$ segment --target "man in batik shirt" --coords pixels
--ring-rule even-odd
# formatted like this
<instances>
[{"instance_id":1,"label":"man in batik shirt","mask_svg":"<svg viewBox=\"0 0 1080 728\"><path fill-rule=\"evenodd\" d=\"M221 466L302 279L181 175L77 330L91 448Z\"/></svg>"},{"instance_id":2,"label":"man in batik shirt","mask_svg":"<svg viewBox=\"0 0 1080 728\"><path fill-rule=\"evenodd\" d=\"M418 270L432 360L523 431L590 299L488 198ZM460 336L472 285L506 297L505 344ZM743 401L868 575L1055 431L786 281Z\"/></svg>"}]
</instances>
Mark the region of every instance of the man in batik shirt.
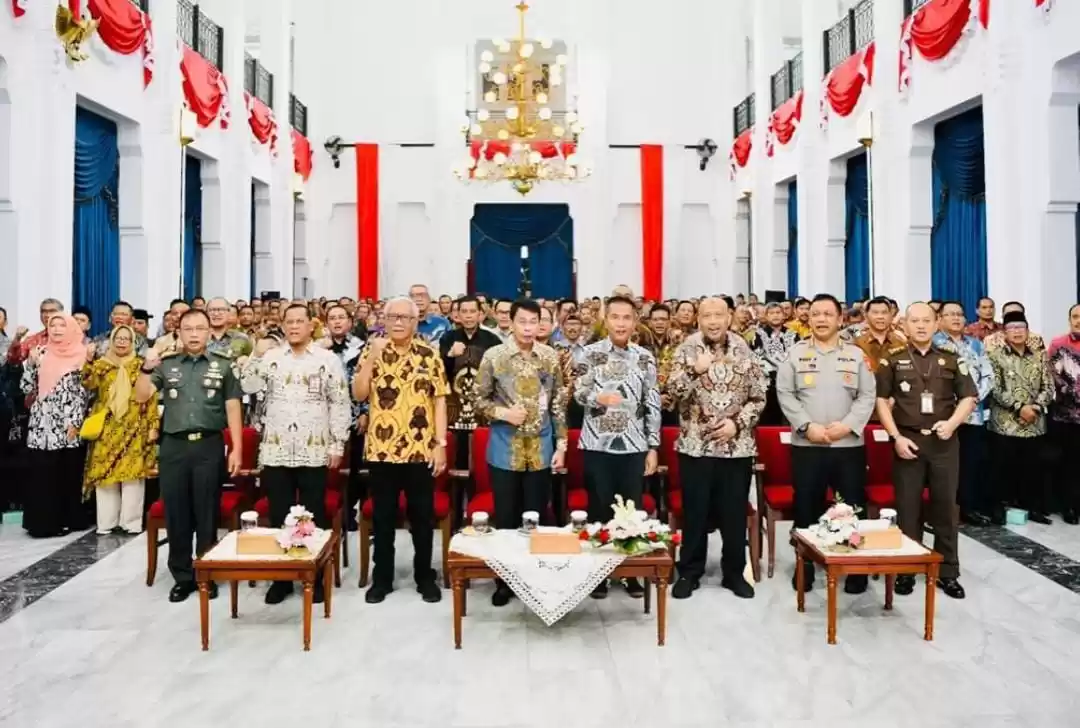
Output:
<instances>
[{"instance_id":1,"label":"man in batik shirt","mask_svg":"<svg viewBox=\"0 0 1080 728\"><path fill-rule=\"evenodd\" d=\"M1032 348L1026 318L1022 312L1013 310L1003 315L1005 345L991 350L988 354L994 374L988 427L997 485L994 521L1004 524L1004 502L1013 500L1013 490L1017 488L1016 499L1029 513L1029 520L1043 524L1051 523L1047 514L1050 479L1045 445L1048 409L1054 398L1054 381L1043 350Z\"/></svg>"},{"instance_id":2,"label":"man in batik shirt","mask_svg":"<svg viewBox=\"0 0 1080 728\"><path fill-rule=\"evenodd\" d=\"M540 322L541 308L534 300L516 301L511 308L513 341L488 349L481 363L476 385L477 409L490 424L487 457L493 495L496 526L501 529L517 528L523 511L549 512L552 470L563 468L567 443L566 414L566 391L561 363L555 350L535 341ZM492 602L496 606L505 606L513 594L505 583L499 580Z\"/></svg>"},{"instance_id":3,"label":"man in batik shirt","mask_svg":"<svg viewBox=\"0 0 1080 728\"><path fill-rule=\"evenodd\" d=\"M419 318L416 328L416 335L437 348L441 337L450 332L452 327L449 321L443 316L431 310L432 301L427 286L422 284L415 284L409 290L409 296L417 306L419 313Z\"/></svg>"},{"instance_id":4,"label":"man in batik shirt","mask_svg":"<svg viewBox=\"0 0 1080 728\"><path fill-rule=\"evenodd\" d=\"M1050 345L1048 357L1056 392L1056 400L1051 406L1050 433L1057 447L1058 464L1056 481L1059 490L1058 497L1065 522L1074 525L1078 523L1077 509L1080 505L1080 490L1076 472L1073 465L1074 455L1080 448L1080 303L1069 308L1069 333L1055 338Z\"/></svg>"},{"instance_id":5,"label":"man in batik shirt","mask_svg":"<svg viewBox=\"0 0 1080 728\"><path fill-rule=\"evenodd\" d=\"M1007 343L1005 328L1003 324L998 330L991 333L983 339L984 349L988 355L994 350L1005 347ZM1027 345L1030 350L1044 355L1046 351L1045 342L1039 334L1031 332L1029 328ZM1003 318L1005 314L1016 312L1027 315L1025 305L1017 301L1011 301L1004 304L1002 308Z\"/></svg>"},{"instance_id":6,"label":"man in batik shirt","mask_svg":"<svg viewBox=\"0 0 1080 728\"><path fill-rule=\"evenodd\" d=\"M459 434L455 437L457 453L447 453L453 468L467 469L471 433L479 426L486 424L477 412L475 400L475 383L480 364L486 351L502 343L497 335L480 327L481 310L478 300L472 296L464 296L457 303L461 325L440 338L439 346L450 387L450 394L447 400L448 426Z\"/></svg>"},{"instance_id":7,"label":"man in batik shirt","mask_svg":"<svg viewBox=\"0 0 1080 728\"><path fill-rule=\"evenodd\" d=\"M683 538L678 567L680 576L672 591L673 598L686 599L698 588L705 571L710 515L719 523L723 545L721 585L741 598L752 598L755 592L743 575L746 564L746 507L756 449L754 430L765 404L767 380L759 360L742 337L729 332L732 312L723 298L705 298L698 307L698 332L690 335L677 351L667 388L678 405L681 430L677 445L683 497Z\"/></svg>"},{"instance_id":8,"label":"man in batik shirt","mask_svg":"<svg viewBox=\"0 0 1080 728\"><path fill-rule=\"evenodd\" d=\"M330 304L325 312L329 337L323 340L323 344L337 356L342 365L346 381L351 383L355 375L365 343L363 339L352 333L354 323L352 316L346 307L340 304ZM346 519L349 531L356 530L358 524L352 516L352 506L366 498L360 473L363 461L364 439L368 418L368 403L351 397L351 423L350 430L348 494L348 512L350 517Z\"/></svg>"},{"instance_id":9,"label":"man in batik shirt","mask_svg":"<svg viewBox=\"0 0 1080 728\"><path fill-rule=\"evenodd\" d=\"M782 307L776 301L766 305L764 322L751 330L747 340L751 348L758 356L768 380L766 404L759 419L760 425L783 425L785 420L777 399L776 386L777 372L781 364L787 360L789 350L798 340L796 334L784 327Z\"/></svg>"},{"instance_id":10,"label":"man in batik shirt","mask_svg":"<svg viewBox=\"0 0 1080 728\"><path fill-rule=\"evenodd\" d=\"M990 335L1002 330L1002 326L995 321L995 303L993 299L988 297L984 297L979 300L977 308L977 320L965 328L964 334L983 341Z\"/></svg>"}]
</instances>

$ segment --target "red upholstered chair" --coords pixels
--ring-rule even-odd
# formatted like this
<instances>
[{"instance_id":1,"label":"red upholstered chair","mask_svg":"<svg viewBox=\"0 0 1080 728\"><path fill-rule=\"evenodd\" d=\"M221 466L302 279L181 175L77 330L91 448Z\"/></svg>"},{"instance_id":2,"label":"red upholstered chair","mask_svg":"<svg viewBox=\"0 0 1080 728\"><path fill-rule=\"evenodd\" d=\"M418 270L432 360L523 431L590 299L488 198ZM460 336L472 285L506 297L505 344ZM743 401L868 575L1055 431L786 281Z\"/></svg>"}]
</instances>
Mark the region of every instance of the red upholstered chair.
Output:
<instances>
[{"instance_id":1,"label":"red upholstered chair","mask_svg":"<svg viewBox=\"0 0 1080 728\"><path fill-rule=\"evenodd\" d=\"M787 520L793 517L794 493L789 435L791 430L786 426L759 426L755 432L758 454L756 466L759 509L765 512L765 526L768 549L767 576L772 579L775 568L776 540L776 523L780 520Z\"/></svg>"},{"instance_id":2,"label":"red upholstered chair","mask_svg":"<svg viewBox=\"0 0 1080 728\"><path fill-rule=\"evenodd\" d=\"M436 478L433 507L436 524L441 533L442 569L444 586L449 587L449 575L446 564L451 533L451 473L447 470ZM359 587L363 588L367 585L371 556L371 536L373 532L373 501L370 497L365 499L361 507L358 535L359 547ZM398 511L398 521L403 525L407 525L406 517L407 501L405 492L399 494ZM456 453L455 433L448 430L446 437L446 453Z\"/></svg>"},{"instance_id":3,"label":"red upholstered chair","mask_svg":"<svg viewBox=\"0 0 1080 728\"><path fill-rule=\"evenodd\" d=\"M576 510L589 511L589 495L585 484L584 473L584 455L579 445L580 437L580 430L571 428L568 432L568 442L565 466L566 502L562 509L563 523L567 522L569 513ZM650 514L655 514L657 506L655 498L649 493L643 492L642 502L636 505Z\"/></svg>"},{"instance_id":4,"label":"red upholstered chair","mask_svg":"<svg viewBox=\"0 0 1080 728\"><path fill-rule=\"evenodd\" d=\"M256 467L260 434L253 428L244 428L243 435L242 469L239 475L227 481L221 491L219 509L219 523L231 530L239 529L239 515L251 502L257 475ZM159 547L167 541L159 541L158 537L160 532L165 529L165 510L163 500L159 498L149 507L146 518L147 562L146 586L152 586L155 582ZM231 452L232 446L229 430L224 431L226 453Z\"/></svg>"},{"instance_id":5,"label":"red upholstered chair","mask_svg":"<svg viewBox=\"0 0 1080 728\"><path fill-rule=\"evenodd\" d=\"M667 508L669 525L673 532L682 528L683 503L679 462L675 447L680 428L673 426L663 428L659 459L661 471L665 478L665 496L667 500ZM750 554L750 564L755 582L760 581L760 520L759 511L747 500L747 525ZM675 548L670 549L675 559Z\"/></svg>"}]
</instances>

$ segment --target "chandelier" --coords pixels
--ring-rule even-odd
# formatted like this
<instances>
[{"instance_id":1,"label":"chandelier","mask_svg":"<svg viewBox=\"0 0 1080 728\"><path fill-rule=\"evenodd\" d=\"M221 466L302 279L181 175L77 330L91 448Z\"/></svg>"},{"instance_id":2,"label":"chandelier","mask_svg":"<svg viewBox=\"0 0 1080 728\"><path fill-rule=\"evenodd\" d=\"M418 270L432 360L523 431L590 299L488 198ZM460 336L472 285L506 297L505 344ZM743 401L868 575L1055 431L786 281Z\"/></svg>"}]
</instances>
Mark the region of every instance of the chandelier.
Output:
<instances>
[{"instance_id":1,"label":"chandelier","mask_svg":"<svg viewBox=\"0 0 1080 728\"><path fill-rule=\"evenodd\" d=\"M454 172L460 180L486 182L507 181L524 197L541 181L578 181L590 176L590 169L583 165L577 154L577 139L584 129L575 111L556 111L551 107L558 97L565 97L564 74L568 61L566 54L558 52L550 39L529 40L526 34L525 21L529 5L523 0L516 7L519 13L519 32L516 41L494 39L480 52L478 69L482 88L482 103L469 112L462 130L469 151L463 166Z\"/></svg>"}]
</instances>

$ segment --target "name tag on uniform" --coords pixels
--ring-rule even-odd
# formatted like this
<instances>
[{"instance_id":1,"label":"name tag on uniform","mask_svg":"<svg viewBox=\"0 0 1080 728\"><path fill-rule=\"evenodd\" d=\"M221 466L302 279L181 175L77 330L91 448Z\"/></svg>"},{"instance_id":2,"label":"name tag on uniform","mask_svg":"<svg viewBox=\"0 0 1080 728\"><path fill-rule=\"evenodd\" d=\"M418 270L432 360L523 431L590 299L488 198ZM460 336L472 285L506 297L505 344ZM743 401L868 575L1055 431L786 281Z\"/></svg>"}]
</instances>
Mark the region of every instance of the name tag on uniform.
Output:
<instances>
[{"instance_id":1,"label":"name tag on uniform","mask_svg":"<svg viewBox=\"0 0 1080 728\"><path fill-rule=\"evenodd\" d=\"M920 410L921 414L928 415L934 413L934 400L932 392L923 392L920 397L920 404L921 402Z\"/></svg>"},{"instance_id":2,"label":"name tag on uniform","mask_svg":"<svg viewBox=\"0 0 1080 728\"><path fill-rule=\"evenodd\" d=\"M308 394L320 394L322 387L322 380L320 375L313 375L308 378Z\"/></svg>"}]
</instances>

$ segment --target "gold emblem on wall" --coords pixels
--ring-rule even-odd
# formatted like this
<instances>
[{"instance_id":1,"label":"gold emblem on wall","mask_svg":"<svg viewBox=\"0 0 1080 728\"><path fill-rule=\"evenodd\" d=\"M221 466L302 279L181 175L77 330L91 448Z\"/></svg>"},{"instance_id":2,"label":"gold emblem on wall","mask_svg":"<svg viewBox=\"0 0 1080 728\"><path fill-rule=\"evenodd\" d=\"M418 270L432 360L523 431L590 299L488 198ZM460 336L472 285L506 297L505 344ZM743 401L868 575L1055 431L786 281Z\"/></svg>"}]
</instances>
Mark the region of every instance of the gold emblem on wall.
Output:
<instances>
[{"instance_id":1,"label":"gold emblem on wall","mask_svg":"<svg viewBox=\"0 0 1080 728\"><path fill-rule=\"evenodd\" d=\"M69 60L75 64L89 59L88 54L82 50L82 45L97 31L98 23L97 19L76 19L70 9L64 5L58 5L54 24L56 33Z\"/></svg>"}]
</instances>

